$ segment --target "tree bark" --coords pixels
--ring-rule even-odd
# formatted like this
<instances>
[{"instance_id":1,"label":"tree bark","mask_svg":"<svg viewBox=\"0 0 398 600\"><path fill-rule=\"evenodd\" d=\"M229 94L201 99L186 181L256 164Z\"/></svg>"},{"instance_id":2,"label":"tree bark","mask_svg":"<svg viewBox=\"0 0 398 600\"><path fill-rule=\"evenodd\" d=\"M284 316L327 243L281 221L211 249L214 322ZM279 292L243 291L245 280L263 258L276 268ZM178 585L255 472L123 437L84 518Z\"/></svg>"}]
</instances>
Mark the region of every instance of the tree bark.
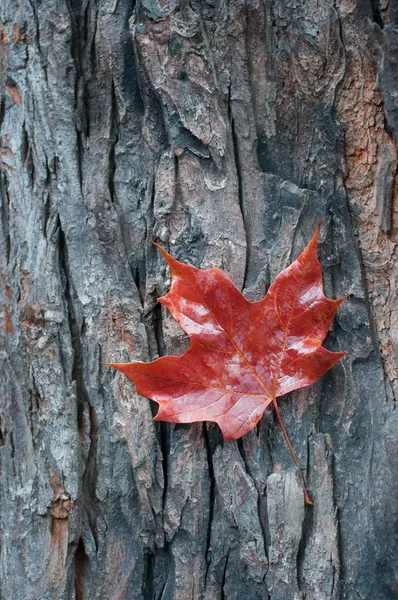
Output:
<instances>
[{"instance_id":1,"label":"tree bark","mask_svg":"<svg viewBox=\"0 0 398 600\"><path fill-rule=\"evenodd\" d=\"M397 227L398 51L398 1L358 0L272 0L137 0L3 0L1 7L1 129L0 328L1 600L132 600L256 600L389 600L398 596L398 416L394 410L398 387ZM173 425L152 422L155 406L135 393L133 384L100 363L153 359L165 353L181 354L188 344L183 333L156 299L169 289L169 272L151 241L157 241L179 259L202 268L221 266L250 299L261 299L274 276L298 255L323 216L320 254L328 297L350 296L339 310L326 344L332 350L347 350L346 358L315 385L281 398L280 410L306 476L314 507L304 508L300 481L271 410L245 438L224 444L216 424Z\"/></svg>"}]
</instances>

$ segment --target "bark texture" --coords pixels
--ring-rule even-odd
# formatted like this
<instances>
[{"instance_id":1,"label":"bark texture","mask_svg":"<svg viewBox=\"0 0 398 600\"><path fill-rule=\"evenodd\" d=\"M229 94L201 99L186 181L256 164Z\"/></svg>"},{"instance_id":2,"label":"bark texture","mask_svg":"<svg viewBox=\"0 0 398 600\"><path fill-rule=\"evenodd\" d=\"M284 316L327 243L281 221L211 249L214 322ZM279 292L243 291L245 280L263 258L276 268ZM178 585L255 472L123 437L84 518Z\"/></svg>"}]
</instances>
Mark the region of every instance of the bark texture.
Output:
<instances>
[{"instance_id":1,"label":"bark texture","mask_svg":"<svg viewBox=\"0 0 398 600\"><path fill-rule=\"evenodd\" d=\"M1 481L0 562L1 600L264 600L391 600L398 597L398 412L394 411L398 388L397 224L398 52L398 0L186 0L2 0L0 39L1 119L0 238L0 447ZM216 425L173 426L151 422L154 405L134 393L133 384L100 364L153 358L166 353L182 353L187 339L155 299L168 290L169 273L151 241L158 241L177 257L198 267L221 266L251 299L261 298L274 276L302 251L320 217L326 217L319 248L328 296L348 295L328 336L328 348L349 353L322 381L281 401L281 411L306 475L315 507L304 510L302 492L281 432L271 411L243 440L223 444Z\"/></svg>"}]
</instances>

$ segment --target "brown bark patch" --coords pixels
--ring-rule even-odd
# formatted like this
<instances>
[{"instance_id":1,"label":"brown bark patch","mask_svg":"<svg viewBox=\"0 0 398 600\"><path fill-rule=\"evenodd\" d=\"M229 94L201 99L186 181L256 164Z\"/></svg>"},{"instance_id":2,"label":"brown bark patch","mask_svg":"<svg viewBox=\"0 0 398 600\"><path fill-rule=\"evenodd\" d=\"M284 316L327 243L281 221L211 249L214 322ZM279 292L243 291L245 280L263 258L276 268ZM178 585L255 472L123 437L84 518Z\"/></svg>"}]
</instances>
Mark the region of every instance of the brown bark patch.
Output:
<instances>
[{"instance_id":1,"label":"brown bark patch","mask_svg":"<svg viewBox=\"0 0 398 600\"><path fill-rule=\"evenodd\" d=\"M19 24L15 23L13 27L13 42L14 44L18 43L19 39L19 28L20 30Z\"/></svg>"},{"instance_id":2,"label":"brown bark patch","mask_svg":"<svg viewBox=\"0 0 398 600\"><path fill-rule=\"evenodd\" d=\"M13 43L16 44L20 42L27 43L29 39L27 35L25 33L21 32L21 29L18 23L15 23L13 27Z\"/></svg>"},{"instance_id":3,"label":"brown bark patch","mask_svg":"<svg viewBox=\"0 0 398 600\"><path fill-rule=\"evenodd\" d=\"M6 89L8 94L13 101L17 104L22 104L22 98L18 89L15 83L6 82Z\"/></svg>"},{"instance_id":4,"label":"brown bark patch","mask_svg":"<svg viewBox=\"0 0 398 600\"><path fill-rule=\"evenodd\" d=\"M63 486L60 481L58 472L51 471L51 477L50 482L52 487L54 491L54 500L50 507L50 512L51 516L55 519L64 519L68 518L69 514L73 501L68 493L66 493Z\"/></svg>"},{"instance_id":5,"label":"brown bark patch","mask_svg":"<svg viewBox=\"0 0 398 600\"><path fill-rule=\"evenodd\" d=\"M8 40L8 33L6 28L0 28L0 72L3 76L5 74L6 66L6 55Z\"/></svg>"},{"instance_id":6,"label":"brown bark patch","mask_svg":"<svg viewBox=\"0 0 398 600\"><path fill-rule=\"evenodd\" d=\"M51 552L49 569L48 570L51 580L56 583L62 580L64 574L66 554L67 553L68 535L68 523L66 519L61 519L53 518L51 525Z\"/></svg>"},{"instance_id":7,"label":"brown bark patch","mask_svg":"<svg viewBox=\"0 0 398 600\"><path fill-rule=\"evenodd\" d=\"M54 500L50 507L50 513L52 518L51 525L51 550L49 572L51 579L54 583L61 581L64 575L65 564L68 544L68 517L73 502L69 494L66 493L57 472L50 470L51 476L50 483L54 491Z\"/></svg>"},{"instance_id":8,"label":"brown bark patch","mask_svg":"<svg viewBox=\"0 0 398 600\"><path fill-rule=\"evenodd\" d=\"M11 318L10 317L8 309L6 305L3 305L4 321L4 330L6 334L8 333L12 335L14 335L14 330Z\"/></svg>"}]
</instances>

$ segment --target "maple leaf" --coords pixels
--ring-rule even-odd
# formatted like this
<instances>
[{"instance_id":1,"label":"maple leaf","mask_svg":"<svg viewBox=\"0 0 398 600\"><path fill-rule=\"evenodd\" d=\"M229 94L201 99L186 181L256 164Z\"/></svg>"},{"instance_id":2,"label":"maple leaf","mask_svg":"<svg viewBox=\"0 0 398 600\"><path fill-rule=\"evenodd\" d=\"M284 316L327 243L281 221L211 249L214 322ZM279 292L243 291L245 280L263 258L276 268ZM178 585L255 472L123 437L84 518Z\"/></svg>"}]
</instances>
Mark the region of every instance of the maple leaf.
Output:
<instances>
[{"instance_id":1,"label":"maple leaf","mask_svg":"<svg viewBox=\"0 0 398 600\"><path fill-rule=\"evenodd\" d=\"M182 356L166 356L149 363L138 362L108 365L124 373L135 383L137 392L157 402L160 408L154 420L184 423L199 421L214 421L220 426L225 441L239 438L255 427L267 407L272 403L295 463L299 469L298 460L289 440L280 415L276 398L291 391L314 383L344 356L346 352L331 352L321 346L337 310L343 299L329 300L323 295L322 268L317 257L317 244L320 227L320 223L309 244L298 258L276 277L264 298L256 303L248 301L224 272L218 268L203 270L179 262L156 244L170 267L172 278L171 290L158 301L166 306L190 338L191 346ZM303 481L305 502L311 504Z\"/></svg>"}]
</instances>

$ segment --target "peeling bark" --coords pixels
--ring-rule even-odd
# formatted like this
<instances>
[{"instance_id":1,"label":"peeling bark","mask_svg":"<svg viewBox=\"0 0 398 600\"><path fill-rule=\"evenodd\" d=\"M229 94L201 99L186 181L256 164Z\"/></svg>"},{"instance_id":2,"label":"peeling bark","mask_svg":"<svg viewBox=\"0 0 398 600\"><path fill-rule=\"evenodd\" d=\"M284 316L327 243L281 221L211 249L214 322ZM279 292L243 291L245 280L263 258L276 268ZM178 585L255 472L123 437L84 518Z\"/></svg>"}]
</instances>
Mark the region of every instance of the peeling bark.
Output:
<instances>
[{"instance_id":1,"label":"peeling bark","mask_svg":"<svg viewBox=\"0 0 398 600\"><path fill-rule=\"evenodd\" d=\"M279 600L391 600L398 595L398 550L397 375L398 319L395 285L397 274L397 61L398 9L395 1L264 1L56 0L4 0L1 6L0 53L1 170L0 175L0 502L0 599L231 600L237 598ZM351 295L340 309L326 344L332 350L348 350L346 358L313 387L295 392L281 401L280 409L306 476L315 507L304 510L300 486L280 429L271 411L244 439L224 444L216 424L173 425L152 422L155 406L137 395L129 382L100 363L152 359L167 353L182 353L188 343L183 333L156 299L169 289L169 272L151 242L156 240L179 259L199 267L221 266L252 301L262 297L273 277L299 254L321 217L326 218L319 246L327 296Z\"/></svg>"}]
</instances>

